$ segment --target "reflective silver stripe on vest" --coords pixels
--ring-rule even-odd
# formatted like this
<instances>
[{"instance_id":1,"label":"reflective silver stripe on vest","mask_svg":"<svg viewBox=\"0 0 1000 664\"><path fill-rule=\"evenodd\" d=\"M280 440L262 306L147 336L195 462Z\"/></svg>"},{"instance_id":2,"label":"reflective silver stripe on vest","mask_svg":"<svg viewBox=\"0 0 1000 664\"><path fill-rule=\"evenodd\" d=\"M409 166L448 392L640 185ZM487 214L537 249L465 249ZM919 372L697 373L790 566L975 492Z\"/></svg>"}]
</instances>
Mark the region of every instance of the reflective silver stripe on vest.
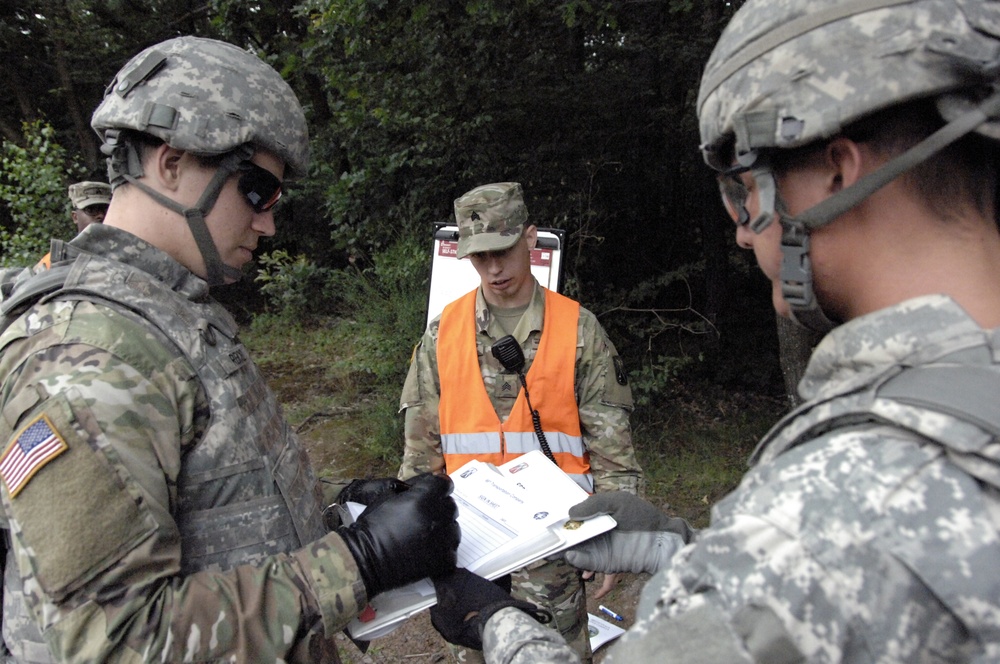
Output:
<instances>
[{"instance_id":1,"label":"reflective silver stripe on vest","mask_svg":"<svg viewBox=\"0 0 1000 664\"><path fill-rule=\"evenodd\" d=\"M545 431L544 434L551 451L555 454L568 453L575 457L582 458L586 452L581 437L573 436L560 432L553 432ZM505 434L506 448L508 452L517 453L524 453L541 448L534 432L509 432Z\"/></svg>"},{"instance_id":2,"label":"reflective silver stripe on vest","mask_svg":"<svg viewBox=\"0 0 1000 664\"><path fill-rule=\"evenodd\" d=\"M441 435L442 452L447 455L454 454L497 454L501 452L500 435L495 431L485 433L454 433ZM545 431L544 435L553 453L567 453L577 457L583 457L586 451L581 437L573 436L560 432ZM536 436L533 432L504 432L505 450L510 453L521 454L540 448Z\"/></svg>"},{"instance_id":3,"label":"reflective silver stripe on vest","mask_svg":"<svg viewBox=\"0 0 1000 664\"><path fill-rule=\"evenodd\" d=\"M445 455L454 454L473 454L477 455L488 454L497 454L501 452L500 432L486 432L484 433L461 433L441 434L442 451Z\"/></svg>"},{"instance_id":4,"label":"reflective silver stripe on vest","mask_svg":"<svg viewBox=\"0 0 1000 664\"><path fill-rule=\"evenodd\" d=\"M479 455L501 453L500 436L498 432L487 432L483 433L457 433L441 435L442 450L445 455L460 454ZM577 457L584 457L585 448L581 437L571 436L561 432L543 432L553 454L567 453ZM505 432L506 452L513 454L520 454L540 449L534 432ZM567 473L576 483L589 493L594 492L594 482L591 474Z\"/></svg>"}]
</instances>

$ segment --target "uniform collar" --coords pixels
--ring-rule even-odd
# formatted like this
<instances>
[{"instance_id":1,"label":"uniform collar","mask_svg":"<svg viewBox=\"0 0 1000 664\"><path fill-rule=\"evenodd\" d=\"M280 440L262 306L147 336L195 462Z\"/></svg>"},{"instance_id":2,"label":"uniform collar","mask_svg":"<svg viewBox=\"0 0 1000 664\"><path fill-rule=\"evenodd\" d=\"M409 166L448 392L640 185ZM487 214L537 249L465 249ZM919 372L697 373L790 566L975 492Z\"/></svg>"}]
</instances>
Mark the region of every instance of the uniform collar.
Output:
<instances>
[{"instance_id":1,"label":"uniform collar","mask_svg":"<svg viewBox=\"0 0 1000 664\"><path fill-rule=\"evenodd\" d=\"M800 394L805 400L820 399L867 384L876 376L898 365L910 365L926 363L945 353L964 337L980 340L987 333L953 299L944 295L929 295L911 299L891 307L874 312L840 325L828 334L815 349L799 388Z\"/></svg>"},{"instance_id":2,"label":"uniform collar","mask_svg":"<svg viewBox=\"0 0 1000 664\"><path fill-rule=\"evenodd\" d=\"M103 224L92 224L71 241L56 249L56 243L53 243L53 264L61 259L72 259L81 253L93 254L105 259L122 263L148 273L175 291L184 294L187 298L197 301L209 297L209 288L207 282L193 273L165 252L124 230Z\"/></svg>"},{"instance_id":3,"label":"uniform collar","mask_svg":"<svg viewBox=\"0 0 1000 664\"><path fill-rule=\"evenodd\" d=\"M523 344L531 333L541 330L544 316L544 307L545 295L544 290L532 276L534 287L531 301L516 328L513 335L519 343ZM475 315L478 333L483 333L494 339L504 335L491 315L483 294L482 285L477 290Z\"/></svg>"}]
</instances>

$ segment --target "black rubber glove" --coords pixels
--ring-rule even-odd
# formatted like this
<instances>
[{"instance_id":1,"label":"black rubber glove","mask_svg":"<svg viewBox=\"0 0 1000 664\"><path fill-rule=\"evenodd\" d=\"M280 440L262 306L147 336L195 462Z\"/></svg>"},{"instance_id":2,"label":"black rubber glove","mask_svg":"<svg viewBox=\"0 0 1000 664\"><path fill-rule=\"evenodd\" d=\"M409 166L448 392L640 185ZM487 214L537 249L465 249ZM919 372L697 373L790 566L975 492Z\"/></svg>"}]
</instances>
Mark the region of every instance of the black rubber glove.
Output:
<instances>
[{"instance_id":1,"label":"black rubber glove","mask_svg":"<svg viewBox=\"0 0 1000 664\"><path fill-rule=\"evenodd\" d=\"M524 611L544 625L552 620L551 613L530 603L515 599L498 585L463 568L457 568L448 576L433 578L437 597L437 604L431 608L431 623L447 642L478 650L482 650L482 635L486 622L497 611L506 607L513 607Z\"/></svg>"},{"instance_id":2,"label":"black rubber glove","mask_svg":"<svg viewBox=\"0 0 1000 664\"><path fill-rule=\"evenodd\" d=\"M454 487L450 477L425 474L410 481L408 490L388 497L373 508L366 509L354 524L337 529L358 565L369 599L382 592L425 578L448 574L455 568L460 531L456 518L458 508L450 495Z\"/></svg>"},{"instance_id":3,"label":"black rubber glove","mask_svg":"<svg viewBox=\"0 0 1000 664\"><path fill-rule=\"evenodd\" d=\"M675 553L693 538L695 532L684 519L668 516L646 501L628 492L607 492L592 495L569 510L570 519L584 520L606 514L611 515L618 523L614 529L570 548L564 553L565 561L581 569L609 573L629 572L638 573L655 573L667 565Z\"/></svg>"},{"instance_id":4,"label":"black rubber glove","mask_svg":"<svg viewBox=\"0 0 1000 664\"><path fill-rule=\"evenodd\" d=\"M348 502L354 502L370 507L376 506L383 500L391 496L406 490L409 486L404 482L395 478L388 478L365 479L355 479L339 493L336 502L342 505Z\"/></svg>"}]
</instances>

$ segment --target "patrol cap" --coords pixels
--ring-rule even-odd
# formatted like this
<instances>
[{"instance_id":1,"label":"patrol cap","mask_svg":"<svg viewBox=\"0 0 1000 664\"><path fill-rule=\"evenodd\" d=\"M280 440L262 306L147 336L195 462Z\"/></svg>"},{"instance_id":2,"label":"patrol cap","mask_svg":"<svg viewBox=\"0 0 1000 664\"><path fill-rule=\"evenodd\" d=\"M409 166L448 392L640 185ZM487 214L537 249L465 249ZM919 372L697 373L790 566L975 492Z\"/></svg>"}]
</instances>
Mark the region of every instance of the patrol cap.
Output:
<instances>
[{"instance_id":1,"label":"patrol cap","mask_svg":"<svg viewBox=\"0 0 1000 664\"><path fill-rule=\"evenodd\" d=\"M69 186L68 190L68 194L74 209L82 210L93 205L109 205L111 201L111 188L109 184L95 181L84 181Z\"/></svg>"},{"instance_id":2,"label":"patrol cap","mask_svg":"<svg viewBox=\"0 0 1000 664\"><path fill-rule=\"evenodd\" d=\"M457 258L464 258L470 254L491 251L501 251L512 247L520 238L528 218L521 185L515 181L482 185L471 190L455 200L454 205L459 234Z\"/></svg>"}]
</instances>

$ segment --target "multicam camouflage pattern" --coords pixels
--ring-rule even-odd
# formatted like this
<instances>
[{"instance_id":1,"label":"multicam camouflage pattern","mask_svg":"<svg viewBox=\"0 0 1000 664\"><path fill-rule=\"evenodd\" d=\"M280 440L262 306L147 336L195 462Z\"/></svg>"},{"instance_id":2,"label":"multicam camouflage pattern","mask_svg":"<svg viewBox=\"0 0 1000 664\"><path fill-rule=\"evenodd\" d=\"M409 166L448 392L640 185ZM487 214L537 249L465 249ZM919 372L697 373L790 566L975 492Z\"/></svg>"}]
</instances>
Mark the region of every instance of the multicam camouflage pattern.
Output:
<instances>
[{"instance_id":1,"label":"multicam camouflage pattern","mask_svg":"<svg viewBox=\"0 0 1000 664\"><path fill-rule=\"evenodd\" d=\"M333 636L360 610L367 598L354 560L337 534L323 534L318 487L305 456L257 369L236 337L236 324L209 295L207 285L163 253L115 227L90 226L69 245L53 243L54 259L74 259L63 291L19 317L0 337L0 431L8 442L28 419L45 412L69 449L41 468L15 497L1 487L2 517L9 529L3 638L17 661L218 661L303 662L338 661ZM35 624L44 628L50 656L38 635L25 636Z\"/></svg>"},{"instance_id":2,"label":"multicam camouflage pattern","mask_svg":"<svg viewBox=\"0 0 1000 664\"><path fill-rule=\"evenodd\" d=\"M109 205L111 200L111 188L109 184L103 182L91 181L83 181L68 186L68 196L74 209L80 210L93 205Z\"/></svg>"},{"instance_id":3,"label":"multicam camouflage pattern","mask_svg":"<svg viewBox=\"0 0 1000 664\"><path fill-rule=\"evenodd\" d=\"M834 330L817 348L799 391L809 401L767 435L756 455L757 463L736 490L713 508L712 524L676 556L671 567L652 578L643 591L637 623L613 646L606 661L647 661L641 653L682 651L696 661L720 661L709 653L728 652L727 661L894 662L1000 661L1000 584L996 572L1000 541L996 516L1000 511L1000 418L995 407L997 390L975 393L968 385L1000 383L1000 332L981 329L955 302L943 296L926 296L854 320ZM489 662L539 662L532 651L542 627L513 610L488 623L484 637ZM934 391L946 405L919 405L880 396L892 377L942 367L956 373L957 379ZM963 403L985 405L986 417L975 421L957 415ZM538 645L548 662L573 661L570 649L550 656L552 645ZM691 617L716 627L710 635L692 623Z\"/></svg>"},{"instance_id":4,"label":"multicam camouflage pattern","mask_svg":"<svg viewBox=\"0 0 1000 664\"><path fill-rule=\"evenodd\" d=\"M577 346L576 391L584 443L588 451L596 491L625 490L636 494L640 491L641 470L635 458L629 421L632 404L631 391L614 347L594 315L581 306ZM431 322L415 352L401 397L400 409L405 411L405 447L399 478L405 479L425 471L444 472L438 420L440 385L437 367L437 345L439 322L438 318ZM585 657L589 657L589 641L586 637L586 597L577 571L559 561L528 568L515 575L512 592L520 599L542 603L553 612L555 621ZM497 414L503 419L509 415L519 389L519 382L515 375L506 373L489 349L495 341L506 334L492 317L480 290L476 303L477 344L484 384ZM544 311L544 292L536 282L532 299L513 333L525 354L525 374L529 371L539 345ZM462 661L477 661L470 651Z\"/></svg>"},{"instance_id":5,"label":"multicam camouflage pattern","mask_svg":"<svg viewBox=\"0 0 1000 664\"><path fill-rule=\"evenodd\" d=\"M722 150L735 136L737 151L798 147L839 132L844 126L874 111L913 99L945 94L939 104L948 120L970 105L983 88L994 87L996 54L1000 32L1000 4L975 0L874 0L864 3L835 0L748 0L725 28L706 67L698 98L701 139L706 163L717 169L728 167L732 152ZM998 122L975 130L1000 138Z\"/></svg>"},{"instance_id":6,"label":"multicam camouflage pattern","mask_svg":"<svg viewBox=\"0 0 1000 664\"><path fill-rule=\"evenodd\" d=\"M459 231L457 258L461 259L472 253L504 250L514 245L520 238L528 218L521 185L514 182L480 185L454 201L455 216Z\"/></svg>"},{"instance_id":7,"label":"multicam camouflage pattern","mask_svg":"<svg viewBox=\"0 0 1000 664\"><path fill-rule=\"evenodd\" d=\"M153 135L175 148L201 155L220 155L246 144L270 151L288 164L287 177L303 176L308 170L309 155L308 132L304 113L291 88L272 67L256 56L228 43L204 38L186 36L165 41L148 48L131 59L109 84L102 102L92 116L91 124L103 142L109 129L129 129Z\"/></svg>"}]
</instances>

